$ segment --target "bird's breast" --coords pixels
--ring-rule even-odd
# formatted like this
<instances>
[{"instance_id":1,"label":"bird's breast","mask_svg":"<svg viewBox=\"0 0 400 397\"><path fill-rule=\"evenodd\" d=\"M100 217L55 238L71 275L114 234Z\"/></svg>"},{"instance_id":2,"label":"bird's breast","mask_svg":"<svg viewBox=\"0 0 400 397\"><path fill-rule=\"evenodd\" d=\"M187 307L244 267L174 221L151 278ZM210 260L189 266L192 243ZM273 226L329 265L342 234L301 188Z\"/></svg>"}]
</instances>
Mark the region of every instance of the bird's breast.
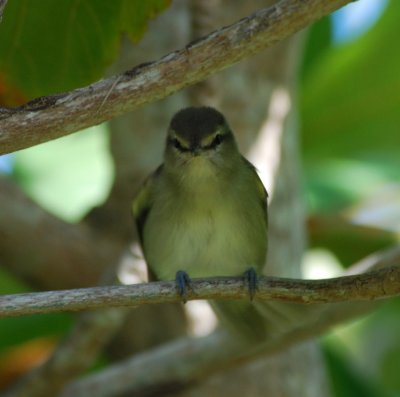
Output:
<instances>
[{"instance_id":1,"label":"bird's breast","mask_svg":"<svg viewBox=\"0 0 400 397\"><path fill-rule=\"evenodd\" d=\"M246 202L247 196L238 199L237 195L215 186L211 182L207 185L202 187L198 186L191 192L186 192L181 196L175 192L174 196L155 201L144 230L144 246L146 259L152 270L159 279L173 279L177 270L184 270L192 277L220 276L239 275L251 266L262 266L265 258L266 248L266 227L260 203ZM251 207L256 204L255 208Z\"/></svg>"}]
</instances>

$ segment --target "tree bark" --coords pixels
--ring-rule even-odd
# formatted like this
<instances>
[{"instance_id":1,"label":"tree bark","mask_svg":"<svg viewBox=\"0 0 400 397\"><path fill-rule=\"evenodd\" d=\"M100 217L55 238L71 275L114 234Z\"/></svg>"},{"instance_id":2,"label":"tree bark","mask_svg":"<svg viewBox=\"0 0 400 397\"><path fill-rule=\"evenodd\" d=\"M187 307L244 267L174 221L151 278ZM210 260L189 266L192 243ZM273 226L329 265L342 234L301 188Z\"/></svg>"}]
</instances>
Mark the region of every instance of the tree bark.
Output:
<instances>
[{"instance_id":1,"label":"tree bark","mask_svg":"<svg viewBox=\"0 0 400 397\"><path fill-rule=\"evenodd\" d=\"M158 61L139 65L124 73L69 92L38 98L21 107L13 109L0 108L0 154L7 153L51 140L100 123L133 110L141 105L157 101L205 78L245 58L286 38L333 11L350 2L351 0L283 0L276 7L259 10L252 15L187 46L165 56Z\"/></svg>"}]
</instances>

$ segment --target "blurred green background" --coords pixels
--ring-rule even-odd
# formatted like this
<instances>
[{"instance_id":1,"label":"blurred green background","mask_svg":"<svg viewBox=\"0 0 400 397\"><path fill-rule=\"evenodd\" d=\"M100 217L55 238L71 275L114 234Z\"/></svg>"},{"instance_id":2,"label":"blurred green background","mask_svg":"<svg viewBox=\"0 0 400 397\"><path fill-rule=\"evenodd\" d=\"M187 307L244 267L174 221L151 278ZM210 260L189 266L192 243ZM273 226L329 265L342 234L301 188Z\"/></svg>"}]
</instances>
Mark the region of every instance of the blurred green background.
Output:
<instances>
[{"instance_id":1,"label":"blurred green background","mask_svg":"<svg viewBox=\"0 0 400 397\"><path fill-rule=\"evenodd\" d=\"M299 106L304 174L304 195L308 213L309 241L310 248L303 260L304 274L309 277L329 277L374 251L399 243L400 218L400 52L397 48L400 37L400 1L360 0L316 24L310 29L299 79ZM14 40L0 40L0 106L12 106L39 95L67 90L87 84L99 79L118 54L121 32L126 30L132 39L139 40L146 28L149 19L169 5L167 0L138 1L117 0L111 3L104 0L89 0L82 2L58 0L56 9L52 0L43 0L33 6L31 0L9 1L0 29L0 37L10 37ZM0 158L0 168L37 202L50 212L70 222L77 222L94 206L105 200L112 184L113 170L109 152L107 125L101 125L73 135ZM330 373L332 388L336 397L358 396L369 397L400 396L400 300L393 300L366 318L337 328L321 340ZM73 321L72 315L57 314L0 320L0 376L6 365L18 356L18 348L26 355L29 349L39 348L46 351ZM0 268L0 294L30 290ZM42 23L43 15L51 15L47 25ZM49 29L55 34L51 37L43 32Z\"/></svg>"}]
</instances>

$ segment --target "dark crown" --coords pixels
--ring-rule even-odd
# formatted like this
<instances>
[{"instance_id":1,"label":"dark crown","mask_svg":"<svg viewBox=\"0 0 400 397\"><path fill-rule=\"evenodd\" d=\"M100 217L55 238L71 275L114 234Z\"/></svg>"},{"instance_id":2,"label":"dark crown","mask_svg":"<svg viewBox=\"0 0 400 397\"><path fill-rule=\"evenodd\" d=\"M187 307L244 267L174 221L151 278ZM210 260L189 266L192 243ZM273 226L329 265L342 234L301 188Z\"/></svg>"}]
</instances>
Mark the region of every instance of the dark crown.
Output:
<instances>
[{"instance_id":1,"label":"dark crown","mask_svg":"<svg viewBox=\"0 0 400 397\"><path fill-rule=\"evenodd\" d=\"M216 110L210 107L189 107L181 110L174 115L170 124L170 128L179 136L180 136L189 142L199 142L202 138L215 132L220 127L226 124L224 116Z\"/></svg>"}]
</instances>

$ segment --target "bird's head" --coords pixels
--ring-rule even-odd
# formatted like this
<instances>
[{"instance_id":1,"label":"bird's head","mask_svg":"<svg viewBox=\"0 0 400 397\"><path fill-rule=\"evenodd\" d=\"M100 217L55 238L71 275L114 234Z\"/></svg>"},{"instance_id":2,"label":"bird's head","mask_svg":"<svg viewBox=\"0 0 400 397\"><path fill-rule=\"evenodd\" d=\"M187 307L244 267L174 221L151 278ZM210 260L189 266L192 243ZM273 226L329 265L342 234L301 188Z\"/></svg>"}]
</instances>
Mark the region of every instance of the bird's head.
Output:
<instances>
[{"instance_id":1,"label":"bird's head","mask_svg":"<svg viewBox=\"0 0 400 397\"><path fill-rule=\"evenodd\" d=\"M168 129L165 156L165 162L168 164L178 166L190 165L192 167L208 167L212 166L220 167L229 166L231 160L233 161L239 154L234 137L223 115L216 110L210 107L188 107L175 114L172 119Z\"/></svg>"}]
</instances>

